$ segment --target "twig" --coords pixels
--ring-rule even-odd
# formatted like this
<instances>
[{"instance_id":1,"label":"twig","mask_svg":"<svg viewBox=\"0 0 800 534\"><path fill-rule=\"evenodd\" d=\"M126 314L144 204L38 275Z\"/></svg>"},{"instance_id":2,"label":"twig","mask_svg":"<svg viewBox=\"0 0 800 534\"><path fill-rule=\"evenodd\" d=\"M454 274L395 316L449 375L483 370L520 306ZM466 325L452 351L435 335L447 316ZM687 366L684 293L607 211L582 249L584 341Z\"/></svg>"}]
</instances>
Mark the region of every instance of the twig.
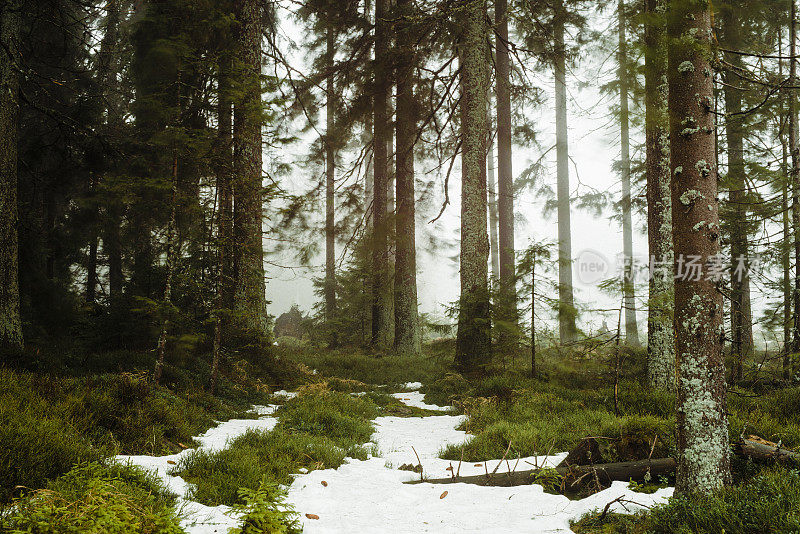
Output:
<instances>
[{"instance_id":1,"label":"twig","mask_svg":"<svg viewBox=\"0 0 800 534\"><path fill-rule=\"evenodd\" d=\"M421 461L417 452L413 446L412 445L412 449L416 456L418 461L418 464L420 468L420 476L422 482L424 480L423 476L423 472L424 470Z\"/></svg>"},{"instance_id":2,"label":"twig","mask_svg":"<svg viewBox=\"0 0 800 534\"><path fill-rule=\"evenodd\" d=\"M495 474L502 463L506 458L507 455L510 450L512 443L512 441L510 440L507 448L503 456L500 461L495 468L492 473L492 477Z\"/></svg>"}]
</instances>

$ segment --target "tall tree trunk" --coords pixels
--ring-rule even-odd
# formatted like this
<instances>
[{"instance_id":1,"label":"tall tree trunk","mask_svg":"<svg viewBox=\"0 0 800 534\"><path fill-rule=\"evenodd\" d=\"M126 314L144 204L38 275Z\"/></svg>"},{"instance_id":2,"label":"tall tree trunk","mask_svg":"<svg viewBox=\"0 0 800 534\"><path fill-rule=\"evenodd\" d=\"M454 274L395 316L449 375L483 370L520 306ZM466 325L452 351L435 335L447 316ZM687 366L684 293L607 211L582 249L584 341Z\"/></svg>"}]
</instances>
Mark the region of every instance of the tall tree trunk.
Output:
<instances>
[{"instance_id":1,"label":"tall tree trunk","mask_svg":"<svg viewBox=\"0 0 800 534\"><path fill-rule=\"evenodd\" d=\"M326 39L327 49L326 59L329 71L326 82L327 101L325 145L326 158L325 234L326 238L325 245L326 258L324 287L325 309L325 319L330 327L336 315L336 276L335 229L335 162L336 154L334 145L336 108L334 94L334 76L333 72L335 49L335 37L331 21L328 26ZM335 328L330 328L330 335L329 344L333 347L337 345L337 337Z\"/></svg>"},{"instance_id":2,"label":"tall tree trunk","mask_svg":"<svg viewBox=\"0 0 800 534\"><path fill-rule=\"evenodd\" d=\"M487 50L485 46L488 30L486 22L486 0L468 0L461 8L458 22L461 32L458 43L458 50L461 73L461 103L462 185L460 275L461 285L455 365L462 371L475 371L490 361L492 348L489 309L488 273L489 242L487 232L486 149L488 138L487 109Z\"/></svg>"},{"instance_id":3,"label":"tall tree trunk","mask_svg":"<svg viewBox=\"0 0 800 534\"><path fill-rule=\"evenodd\" d=\"M262 237L262 213L263 205L262 182L262 110L260 77L261 73L262 3L255 0L236 0L236 18L238 22L237 63L239 67L234 116L234 189L235 201L234 226L235 242L237 246L235 312L245 330L260 344L267 336L267 320Z\"/></svg>"},{"instance_id":4,"label":"tall tree trunk","mask_svg":"<svg viewBox=\"0 0 800 534\"><path fill-rule=\"evenodd\" d=\"M414 151L417 132L417 113L414 92L415 45L414 22L415 11L413 0L397 0L399 27L397 33L397 98L396 129L397 143L396 166L396 250L394 288L395 332L394 347L399 355L416 355L421 353L416 276Z\"/></svg>"},{"instance_id":5,"label":"tall tree trunk","mask_svg":"<svg viewBox=\"0 0 800 534\"><path fill-rule=\"evenodd\" d=\"M571 217L569 171L568 167L569 159L567 117L566 79L565 17L566 15L563 0L556 0L554 7L554 28L555 50L554 68L555 78L556 136L557 168L557 199L559 252L558 256L559 276L559 325L560 341L563 345L576 341L576 312L574 301L572 275Z\"/></svg>"},{"instance_id":6,"label":"tall tree trunk","mask_svg":"<svg viewBox=\"0 0 800 534\"><path fill-rule=\"evenodd\" d=\"M374 120L373 111L374 107L372 95L369 95L369 110L365 115L362 141L364 148L364 164L365 168L364 177L364 211L364 234L369 242L373 236L374 167L374 156L372 148L372 141L374 130ZM364 344L369 345L372 338L372 282L367 275L364 285L365 289L364 332ZM372 16L372 0L364 0L364 18L368 25L374 23ZM373 59L372 54L373 49L370 48L370 59Z\"/></svg>"},{"instance_id":7,"label":"tall tree trunk","mask_svg":"<svg viewBox=\"0 0 800 534\"><path fill-rule=\"evenodd\" d=\"M89 227L89 247L86 266L87 272L85 299L88 304L94 304L96 299L96 291L98 279L97 274L98 250L98 237L97 233L98 214L98 210L96 206L91 206L92 213L90 218ZM95 196L95 183L96 179L93 175L90 179L88 197L91 198Z\"/></svg>"},{"instance_id":8,"label":"tall tree trunk","mask_svg":"<svg viewBox=\"0 0 800 534\"><path fill-rule=\"evenodd\" d=\"M623 285L624 289L625 322L626 342L629 346L640 346L637 321L633 266L633 237L631 207L631 176L629 126L629 116L627 50L625 6L624 0L618 0L618 28L619 48L618 52L620 96L621 152L622 212L624 271Z\"/></svg>"},{"instance_id":9,"label":"tall tree trunk","mask_svg":"<svg viewBox=\"0 0 800 534\"><path fill-rule=\"evenodd\" d=\"M374 228L372 258L373 279L372 298L372 345L379 350L388 350L392 344L394 324L391 316L392 294L390 283L388 241L387 200L388 174L388 159L387 148L391 132L389 112L389 98L390 86L388 80L390 67L388 14L389 0L376 0L375 25L375 73L373 156L374 160L373 222Z\"/></svg>"},{"instance_id":10,"label":"tall tree trunk","mask_svg":"<svg viewBox=\"0 0 800 534\"><path fill-rule=\"evenodd\" d=\"M216 293L216 310L212 366L210 380L210 392L215 393L222 352L222 332L226 315L225 310L232 309L235 289L232 260L233 238L233 214L232 173L232 131L233 123L231 93L231 56L224 52L219 62L218 97L218 131L217 192L219 199L219 212L217 220L218 260L218 275Z\"/></svg>"},{"instance_id":11,"label":"tall tree trunk","mask_svg":"<svg viewBox=\"0 0 800 534\"><path fill-rule=\"evenodd\" d=\"M495 282L499 281L500 271L499 267L498 218L497 192L494 145L490 135L489 151L487 156L488 168L488 180L487 184L488 192L488 205L490 248L491 274L492 278ZM491 127L491 112L488 121ZM491 97L488 102L491 104Z\"/></svg>"},{"instance_id":12,"label":"tall tree trunk","mask_svg":"<svg viewBox=\"0 0 800 534\"><path fill-rule=\"evenodd\" d=\"M22 3L18 0L9 0L0 10L0 84L0 353L5 353L6 349L20 350L23 344L20 309L18 253L18 217L17 194L18 174L17 170L18 160L17 151L19 104L19 49L21 33L20 11Z\"/></svg>"},{"instance_id":13,"label":"tall tree trunk","mask_svg":"<svg viewBox=\"0 0 800 534\"><path fill-rule=\"evenodd\" d=\"M164 312L169 313L168 309L172 304L171 296L176 254L176 228L178 168L178 159L177 154L173 156L171 179L171 184L170 218L168 223L166 261L167 274L164 289L163 300ZM153 380L157 385L161 379L165 362L167 337L169 326L169 319L164 316L157 345L157 358L154 370Z\"/></svg>"},{"instance_id":14,"label":"tall tree trunk","mask_svg":"<svg viewBox=\"0 0 800 534\"><path fill-rule=\"evenodd\" d=\"M717 192L717 173L713 110L713 82L709 60L711 56L711 17L709 1L673 0L668 22L669 62L668 69L672 181L672 203L678 216L673 219L673 234L678 271L675 283L675 321L678 374L677 411L677 440L679 460L676 488L678 494L710 492L731 481L725 391L725 370L723 353L722 296L714 279L706 271L699 279L685 276L685 262L695 258L705 267L720 256Z\"/></svg>"},{"instance_id":15,"label":"tall tree trunk","mask_svg":"<svg viewBox=\"0 0 800 534\"><path fill-rule=\"evenodd\" d=\"M723 71L726 120L726 133L728 154L729 221L732 271L731 269L731 350L733 358L732 381L737 382L742 379L743 362L752 356L753 344L749 300L749 276L747 268L741 270L742 266L749 267L748 254L747 217L745 203L746 172L744 154L744 115L742 115L742 98L741 81L729 71ZM725 47L732 50L740 50L743 45L738 11L740 7L732 4L722 10L722 25ZM740 55L724 51L725 61L739 70L743 66Z\"/></svg>"},{"instance_id":16,"label":"tall tree trunk","mask_svg":"<svg viewBox=\"0 0 800 534\"><path fill-rule=\"evenodd\" d=\"M675 351L673 321L674 284L671 198L667 102L668 88L666 81L667 71L667 57L664 14L666 6L666 0L646 0L647 20L645 26L645 101L647 212L649 254L653 263L649 282L648 319L648 382L652 388L675 390Z\"/></svg>"},{"instance_id":17,"label":"tall tree trunk","mask_svg":"<svg viewBox=\"0 0 800 534\"><path fill-rule=\"evenodd\" d=\"M796 42L797 13L795 0L791 0L790 45L790 76L789 84L792 88L789 93L789 147L791 158L791 170L790 181L792 189L792 222L794 233L793 239L795 270L794 277L793 300L792 353L796 354L800 352L800 195L800 129L798 125L797 92L794 88L797 82ZM793 374L798 372L798 356L793 356L792 369Z\"/></svg>"},{"instance_id":18,"label":"tall tree trunk","mask_svg":"<svg viewBox=\"0 0 800 534\"><path fill-rule=\"evenodd\" d=\"M500 347L504 351L513 351L516 337L514 332L518 319L517 308L514 227L514 193L512 167L512 135L510 85L510 61L509 57L508 0L495 0L496 50L496 77L498 160L498 219L499 227L500 317L506 324L499 338Z\"/></svg>"},{"instance_id":19,"label":"tall tree trunk","mask_svg":"<svg viewBox=\"0 0 800 534\"><path fill-rule=\"evenodd\" d=\"M536 256L534 253L531 263L531 378L536 379L538 375L536 355L536 347L535 328L536 324L535 303L536 294L535 289L535 284Z\"/></svg>"}]
</instances>

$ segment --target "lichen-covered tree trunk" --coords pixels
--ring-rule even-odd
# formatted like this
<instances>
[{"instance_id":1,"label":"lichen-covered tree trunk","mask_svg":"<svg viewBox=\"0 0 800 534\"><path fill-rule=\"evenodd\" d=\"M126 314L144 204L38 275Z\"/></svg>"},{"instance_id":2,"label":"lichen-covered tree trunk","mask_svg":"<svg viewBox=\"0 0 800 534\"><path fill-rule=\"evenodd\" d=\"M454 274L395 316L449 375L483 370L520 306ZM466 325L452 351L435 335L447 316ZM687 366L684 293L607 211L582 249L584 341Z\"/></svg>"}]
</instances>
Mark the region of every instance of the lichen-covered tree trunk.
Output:
<instances>
[{"instance_id":1,"label":"lichen-covered tree trunk","mask_svg":"<svg viewBox=\"0 0 800 534\"><path fill-rule=\"evenodd\" d=\"M508 0L495 0L496 82L497 113L498 165L498 204L500 293L499 311L500 319L507 324L501 331L499 342L502 351L512 350L516 336L513 331L518 320L517 307L515 255L514 224L514 193L512 167L512 122L511 115L508 4Z\"/></svg>"},{"instance_id":2,"label":"lichen-covered tree trunk","mask_svg":"<svg viewBox=\"0 0 800 534\"><path fill-rule=\"evenodd\" d=\"M389 112L389 97L390 87L388 78L390 69L389 38L389 23L388 18L389 0L376 0L375 17L375 90L373 100L374 131L373 140L373 158L374 166L372 262L373 277L372 298L372 345L379 350L387 350L392 346L394 322L391 311L393 298L390 282L388 240L387 199L388 175L388 142L391 135L391 128Z\"/></svg>"},{"instance_id":3,"label":"lichen-covered tree trunk","mask_svg":"<svg viewBox=\"0 0 800 534\"><path fill-rule=\"evenodd\" d=\"M394 289L395 331L394 348L399 355L416 355L421 353L421 338L418 331L419 324L416 273L415 222L415 190L414 153L417 131L416 104L414 98L415 35L413 31L414 5L412 0L397 0L397 16L399 21L397 34L397 65L396 70L397 86L396 141L397 148L396 161L396 247Z\"/></svg>"},{"instance_id":4,"label":"lichen-covered tree trunk","mask_svg":"<svg viewBox=\"0 0 800 534\"><path fill-rule=\"evenodd\" d=\"M667 103L668 87L666 82L667 64L665 25L666 0L646 0L647 16L645 26L645 101L647 212L649 254L654 263L650 272L648 310L648 381L652 388L675 390L675 353L673 319L674 285L671 195L670 186L669 148Z\"/></svg>"},{"instance_id":5,"label":"lichen-covered tree trunk","mask_svg":"<svg viewBox=\"0 0 800 534\"><path fill-rule=\"evenodd\" d=\"M710 63L712 32L709 0L672 0L668 21L668 65L672 184L673 226L677 274L675 284L675 316L677 373L677 441L679 460L676 484L676 493L710 492L731 481L725 393L726 389L723 344L724 339L722 297L712 271L707 267L720 261L715 128L713 113L713 81ZM686 265L690 260L704 266L701 276L686 276Z\"/></svg>"},{"instance_id":6,"label":"lichen-covered tree trunk","mask_svg":"<svg viewBox=\"0 0 800 534\"><path fill-rule=\"evenodd\" d=\"M753 349L752 328L752 320L749 302L750 281L748 269L740 269L742 265L749 267L748 254L747 217L745 203L746 173L744 150L744 116L742 112L742 92L740 79L730 70L723 70L726 118L727 158L728 162L727 185L729 191L728 216L730 237L731 263L731 349L733 358L732 381L736 382L742 379L743 363L752 356ZM721 11L722 19L724 46L729 49L738 50L742 48L741 23L738 13L742 6L731 4ZM741 69L743 65L740 55L724 51L725 60L735 69Z\"/></svg>"},{"instance_id":7,"label":"lichen-covered tree trunk","mask_svg":"<svg viewBox=\"0 0 800 534\"><path fill-rule=\"evenodd\" d=\"M235 199L234 230L236 249L236 284L234 309L238 320L256 345L267 337L267 320L262 237L262 211L263 207L262 182L262 109L260 77L261 73L262 3L255 0L237 0L235 5L237 25L237 78L234 119L234 195Z\"/></svg>"},{"instance_id":8,"label":"lichen-covered tree trunk","mask_svg":"<svg viewBox=\"0 0 800 534\"><path fill-rule=\"evenodd\" d=\"M335 162L336 154L334 142L335 130L335 115L336 111L333 67L335 50L335 38L331 20L328 26L326 38L326 60L330 71L326 81L326 120L325 149L326 164L325 209L325 258L326 256L324 287L325 311L325 318L329 325L335 317L337 304L336 297L335 210ZM329 343L332 347L337 345L337 336L334 327L329 333Z\"/></svg>"},{"instance_id":9,"label":"lichen-covered tree trunk","mask_svg":"<svg viewBox=\"0 0 800 534\"><path fill-rule=\"evenodd\" d=\"M636 312L636 304L633 271L633 237L631 207L631 175L629 125L628 73L627 64L628 60L627 51L625 4L623 0L619 0L618 5L618 50L620 102L621 148L622 217L623 235L624 277L623 281L624 295L626 343L631 346L640 346Z\"/></svg>"},{"instance_id":10,"label":"lichen-covered tree trunk","mask_svg":"<svg viewBox=\"0 0 800 534\"><path fill-rule=\"evenodd\" d=\"M566 344L576 341L576 309L574 303L572 271L571 222L571 212L569 174L569 157L567 115L566 82L565 13L563 0L556 0L554 4L554 28L555 50L554 66L555 82L557 183L558 242L559 298L558 310L560 343Z\"/></svg>"},{"instance_id":11,"label":"lichen-covered tree trunk","mask_svg":"<svg viewBox=\"0 0 800 534\"><path fill-rule=\"evenodd\" d=\"M491 359L491 325L489 313L488 272L489 243L487 225L486 148L488 140L487 101L487 55L486 42L488 30L485 0L467 0L459 6L457 14L460 33L457 45L461 72L461 107L460 111L462 152L462 184L460 274L461 288L455 361L459 370L466 372L476 371Z\"/></svg>"},{"instance_id":12,"label":"lichen-covered tree trunk","mask_svg":"<svg viewBox=\"0 0 800 534\"><path fill-rule=\"evenodd\" d=\"M0 355L5 355L7 350L21 350L23 342L20 314L18 255L18 215L17 198L18 164L17 149L19 105L19 49L21 30L20 13L21 3L17 0L9 0L0 7L0 77Z\"/></svg>"}]
</instances>

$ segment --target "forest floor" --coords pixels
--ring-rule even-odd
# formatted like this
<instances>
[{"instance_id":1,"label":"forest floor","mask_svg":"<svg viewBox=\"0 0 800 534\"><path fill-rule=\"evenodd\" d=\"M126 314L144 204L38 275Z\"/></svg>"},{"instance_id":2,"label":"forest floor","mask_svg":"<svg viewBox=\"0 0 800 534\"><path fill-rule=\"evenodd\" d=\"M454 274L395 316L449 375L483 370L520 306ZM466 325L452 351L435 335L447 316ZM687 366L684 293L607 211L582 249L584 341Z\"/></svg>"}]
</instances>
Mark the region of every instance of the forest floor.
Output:
<instances>
[{"instance_id":1,"label":"forest floor","mask_svg":"<svg viewBox=\"0 0 800 534\"><path fill-rule=\"evenodd\" d=\"M419 417L382 416L374 420L375 432L371 437L376 454L365 460L349 459L340 467L295 474L288 491L287 503L298 513L304 532L310 534L357 532L372 533L396 532L421 533L491 532L496 533L541 532L571 532L570 524L589 512L612 503L611 511L634 512L665 502L672 492L671 488L660 489L651 494L638 493L621 481L582 500L571 500L565 496L546 493L541 485L510 487L489 487L460 483L443 486L431 484L408 485L403 483L421 478L419 473L397 468L422 463L424 478L450 477L451 469L458 468L462 476L479 475L505 463L499 458L459 465L439 457L447 446L460 446L469 439L468 433L457 429L467 419L462 415L430 415ZM182 525L189 534L210 534L236 527L239 520L227 505L206 506L188 499L181 499ZM250 430L273 430L278 421L274 415L277 405L253 407L261 416L255 420L230 420L197 437L200 449L221 450L230 441ZM181 496L191 495L191 486L179 476L171 474L182 457L194 453L189 450L171 456L118 456L117 460L156 472L170 490ZM425 403L424 396L417 391L421 383L408 383L406 390L391 395L408 406L434 411L450 411L446 408ZM553 455L513 459L524 466L555 467L567 454L558 453Z\"/></svg>"},{"instance_id":2,"label":"forest floor","mask_svg":"<svg viewBox=\"0 0 800 534\"><path fill-rule=\"evenodd\" d=\"M512 487L405 482L470 475L553 466L586 437L596 437L600 447L594 464L676 456L674 396L644 386L644 352L631 349L614 352L553 348L539 352L539 376L532 378L527 356L501 360L478 376L464 377L452 370L452 340L427 345L423 357L408 358L370 354L354 349L329 350L312 346L280 347L263 370L231 362L214 396L202 386L207 376L206 359L189 360L194 367L171 367L164 385L154 386L146 377L151 361L136 362L134 353L97 357L106 366L60 374L35 370L0 370L0 531L25 532L47 523L53 531L122 532L134 531L169 533L226 533L244 521L272 523L271 528L243 532L328 533L361 532L562 532L636 534L647 532L746 533L800 531L800 473L795 466L762 465L733 457L735 485L711 496L671 499L673 475L644 482L619 482L565 496L563 479L546 469L534 484ZM772 381L760 366L747 382L730 388L728 399L731 443L750 433L794 449L800 447L800 387Z\"/></svg>"}]
</instances>

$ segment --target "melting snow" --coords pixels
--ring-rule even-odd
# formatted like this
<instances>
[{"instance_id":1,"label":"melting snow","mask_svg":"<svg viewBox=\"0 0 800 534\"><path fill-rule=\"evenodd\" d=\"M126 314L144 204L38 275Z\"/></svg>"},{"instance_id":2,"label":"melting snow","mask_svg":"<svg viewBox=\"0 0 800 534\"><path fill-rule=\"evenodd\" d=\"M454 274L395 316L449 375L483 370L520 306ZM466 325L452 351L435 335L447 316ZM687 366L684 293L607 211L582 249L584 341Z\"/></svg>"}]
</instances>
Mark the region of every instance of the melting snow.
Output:
<instances>
[{"instance_id":1,"label":"melting snow","mask_svg":"<svg viewBox=\"0 0 800 534\"><path fill-rule=\"evenodd\" d=\"M449 444L460 444L468 439L466 433L455 429L463 420L463 416L443 415L420 418L378 417L374 422L376 430L372 437L380 455L364 461L350 459L337 469L320 470L298 475L289 488L288 500L298 512L306 534L370 533L443 533L479 532L499 534L524 532L537 533L570 533L569 522L620 497L638 504L616 502L610 507L612 511L629 512L663 502L672 495L672 488L661 489L650 496L630 491L627 483L616 482L609 488L581 501L571 501L563 496L546 494L540 485L509 487L485 487L460 483L445 485L422 484L410 485L402 483L419 478L418 473L396 469L404 464L417 465L417 455L427 477L448 477L450 464L463 475L514 469L517 459L510 459L498 467L500 460L461 464L438 458L439 451ZM191 451L184 451L176 455L158 457L142 456L118 456L119 460L154 471L181 498L182 510L187 517L182 524L189 534L225 533L237 524L236 519L226 514L228 506L209 507L183 499L191 486L179 477L166 474L180 457ZM219 450L231 439L250 429L272 430L278 420L271 416L276 406L252 408L263 417L253 420L234 420L223 423L197 438L202 449ZM554 466L564 459L566 452L549 457L520 458L517 469L529 469L531 464L539 466ZM393 395L410 406L440 410L448 409L423 403L423 395L415 391Z\"/></svg>"}]
</instances>

